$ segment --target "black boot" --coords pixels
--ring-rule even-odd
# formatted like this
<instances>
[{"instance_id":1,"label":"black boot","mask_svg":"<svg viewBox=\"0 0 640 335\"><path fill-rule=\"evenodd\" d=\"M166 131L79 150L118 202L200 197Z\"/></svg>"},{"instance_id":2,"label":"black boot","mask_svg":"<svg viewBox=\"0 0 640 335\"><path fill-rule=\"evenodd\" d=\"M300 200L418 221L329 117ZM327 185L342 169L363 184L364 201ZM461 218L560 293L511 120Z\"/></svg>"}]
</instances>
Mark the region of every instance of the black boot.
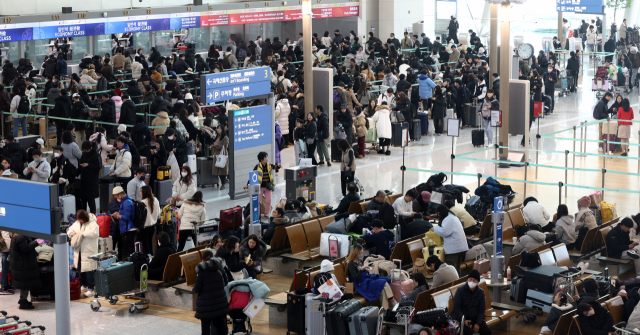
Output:
<instances>
[{"instance_id":1,"label":"black boot","mask_svg":"<svg viewBox=\"0 0 640 335\"><path fill-rule=\"evenodd\" d=\"M34 309L34 306L31 304L25 299L20 299L19 302L19 309L23 310L27 310Z\"/></svg>"}]
</instances>

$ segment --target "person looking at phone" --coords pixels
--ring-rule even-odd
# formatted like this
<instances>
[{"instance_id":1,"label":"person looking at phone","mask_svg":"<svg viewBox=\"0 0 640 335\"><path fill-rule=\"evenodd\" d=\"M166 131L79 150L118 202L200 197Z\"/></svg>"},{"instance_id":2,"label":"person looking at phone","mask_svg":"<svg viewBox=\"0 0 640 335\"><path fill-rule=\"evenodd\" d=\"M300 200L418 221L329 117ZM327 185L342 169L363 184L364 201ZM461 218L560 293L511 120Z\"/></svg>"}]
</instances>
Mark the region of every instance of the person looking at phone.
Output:
<instances>
[{"instance_id":1,"label":"person looking at phone","mask_svg":"<svg viewBox=\"0 0 640 335\"><path fill-rule=\"evenodd\" d=\"M610 230L606 237L607 253L609 258L624 259L633 259L636 264L636 273L640 268L640 255L637 247L639 242L631 242L629 235L629 230L633 227L634 223L631 218L624 218L620 224Z\"/></svg>"},{"instance_id":2,"label":"person looking at phone","mask_svg":"<svg viewBox=\"0 0 640 335\"><path fill-rule=\"evenodd\" d=\"M371 275L372 268L363 266L363 248L360 244L356 244L352 249L350 253L347 257L348 271L348 276L350 280L354 285L354 289L368 301L380 300L382 308L393 308L397 302L396 302L389 284L391 280L389 277L380 277L377 275Z\"/></svg>"}]
</instances>

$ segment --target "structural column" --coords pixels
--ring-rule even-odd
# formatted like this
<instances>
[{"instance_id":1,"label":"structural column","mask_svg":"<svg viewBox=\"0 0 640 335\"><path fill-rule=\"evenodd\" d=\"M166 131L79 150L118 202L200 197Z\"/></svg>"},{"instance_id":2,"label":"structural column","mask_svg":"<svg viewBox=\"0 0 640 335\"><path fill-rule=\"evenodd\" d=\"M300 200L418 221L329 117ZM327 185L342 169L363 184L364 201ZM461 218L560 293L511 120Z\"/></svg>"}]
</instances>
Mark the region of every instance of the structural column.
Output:
<instances>
[{"instance_id":1,"label":"structural column","mask_svg":"<svg viewBox=\"0 0 640 335\"><path fill-rule=\"evenodd\" d=\"M557 35L558 39L563 47L565 47L564 46L566 42L566 38L567 37L563 36L563 14L562 12L558 12L557 31Z\"/></svg>"},{"instance_id":2,"label":"structural column","mask_svg":"<svg viewBox=\"0 0 640 335\"><path fill-rule=\"evenodd\" d=\"M631 5L629 8L625 9L625 12L623 18L628 20L627 21L628 25L631 25L635 23L638 17L638 13L640 10L640 0L628 0L631 1ZM621 24L621 21L619 21L618 24Z\"/></svg>"},{"instance_id":3,"label":"structural column","mask_svg":"<svg viewBox=\"0 0 640 335\"><path fill-rule=\"evenodd\" d=\"M509 132L508 130L510 110L509 112L510 78L511 57L510 34L510 2L502 2L500 11L501 27L500 31L501 35L500 60L501 58L500 67L501 80L500 95L500 108L502 111L502 124L506 126L499 133L499 145L501 146L508 147ZM506 161L508 156L508 149L500 149L499 152L500 160Z\"/></svg>"},{"instance_id":4,"label":"structural column","mask_svg":"<svg viewBox=\"0 0 640 335\"><path fill-rule=\"evenodd\" d=\"M302 15L303 33L304 41L303 45L304 73L305 99L305 113L314 113L313 84L313 69L312 38L312 9L311 0L302 0Z\"/></svg>"},{"instance_id":5,"label":"structural column","mask_svg":"<svg viewBox=\"0 0 640 335\"><path fill-rule=\"evenodd\" d=\"M499 9L498 4L492 3L490 5L490 37L491 45L489 45L491 55L489 59L489 67L492 72L500 73L502 71L498 71L498 54L499 50L497 46L498 36L498 11ZM493 88L493 81L490 75L487 80L491 88Z\"/></svg>"}]
</instances>

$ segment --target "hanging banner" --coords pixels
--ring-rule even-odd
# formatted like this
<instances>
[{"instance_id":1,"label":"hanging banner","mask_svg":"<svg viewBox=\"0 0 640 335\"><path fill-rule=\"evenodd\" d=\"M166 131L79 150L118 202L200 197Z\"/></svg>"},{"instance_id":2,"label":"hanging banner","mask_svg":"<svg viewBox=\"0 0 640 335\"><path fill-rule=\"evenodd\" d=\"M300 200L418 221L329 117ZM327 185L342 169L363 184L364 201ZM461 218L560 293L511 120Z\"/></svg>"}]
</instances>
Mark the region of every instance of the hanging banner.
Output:
<instances>
[{"instance_id":1,"label":"hanging banner","mask_svg":"<svg viewBox=\"0 0 640 335\"><path fill-rule=\"evenodd\" d=\"M0 42L7 42L26 41L33 40L33 25L38 25L38 23L29 23L25 24L8 24L0 25Z\"/></svg>"},{"instance_id":2,"label":"hanging banner","mask_svg":"<svg viewBox=\"0 0 640 335\"><path fill-rule=\"evenodd\" d=\"M170 14L170 29L176 29L195 28L200 27L201 23L201 12L190 12L186 13Z\"/></svg>"},{"instance_id":3,"label":"hanging banner","mask_svg":"<svg viewBox=\"0 0 640 335\"><path fill-rule=\"evenodd\" d=\"M86 36L86 29L85 20L67 20L63 21L40 22L39 27L33 28L33 40L46 39L66 38Z\"/></svg>"}]
</instances>

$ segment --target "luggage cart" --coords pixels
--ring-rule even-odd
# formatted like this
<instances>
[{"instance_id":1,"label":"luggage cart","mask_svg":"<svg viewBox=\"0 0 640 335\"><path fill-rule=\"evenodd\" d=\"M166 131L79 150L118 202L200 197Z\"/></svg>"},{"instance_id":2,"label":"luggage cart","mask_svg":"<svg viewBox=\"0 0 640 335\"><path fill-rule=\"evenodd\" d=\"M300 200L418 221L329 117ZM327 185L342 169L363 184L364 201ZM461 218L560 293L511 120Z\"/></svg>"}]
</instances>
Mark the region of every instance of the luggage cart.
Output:
<instances>
[{"instance_id":1,"label":"luggage cart","mask_svg":"<svg viewBox=\"0 0 640 335\"><path fill-rule=\"evenodd\" d=\"M133 314L137 311L145 310L149 308L150 300L143 297L142 294L149 292L147 279L148 277L148 264L142 264L140 272L141 279L139 289L112 296L106 296L102 298L98 297L97 292L94 300L91 301L90 306L92 311L97 312L101 306L99 300L108 301L111 305L115 305L118 303L130 304L129 313ZM108 252L96 254L87 258L97 261L98 270L115 264L116 259L116 255L115 251L106 251ZM129 299L138 299L138 302L119 301L118 295L122 296Z\"/></svg>"},{"instance_id":2,"label":"luggage cart","mask_svg":"<svg viewBox=\"0 0 640 335\"><path fill-rule=\"evenodd\" d=\"M631 330L624 329L626 328L626 322L622 321L617 324L616 323L613 327L615 331L614 333L620 335L640 335L640 332L636 332Z\"/></svg>"},{"instance_id":3,"label":"luggage cart","mask_svg":"<svg viewBox=\"0 0 640 335\"><path fill-rule=\"evenodd\" d=\"M31 326L30 324L25 327L18 328L14 330L10 330L3 333L5 334L28 335L34 334L44 334L45 328L44 326ZM34 330L38 330L35 333Z\"/></svg>"}]
</instances>

